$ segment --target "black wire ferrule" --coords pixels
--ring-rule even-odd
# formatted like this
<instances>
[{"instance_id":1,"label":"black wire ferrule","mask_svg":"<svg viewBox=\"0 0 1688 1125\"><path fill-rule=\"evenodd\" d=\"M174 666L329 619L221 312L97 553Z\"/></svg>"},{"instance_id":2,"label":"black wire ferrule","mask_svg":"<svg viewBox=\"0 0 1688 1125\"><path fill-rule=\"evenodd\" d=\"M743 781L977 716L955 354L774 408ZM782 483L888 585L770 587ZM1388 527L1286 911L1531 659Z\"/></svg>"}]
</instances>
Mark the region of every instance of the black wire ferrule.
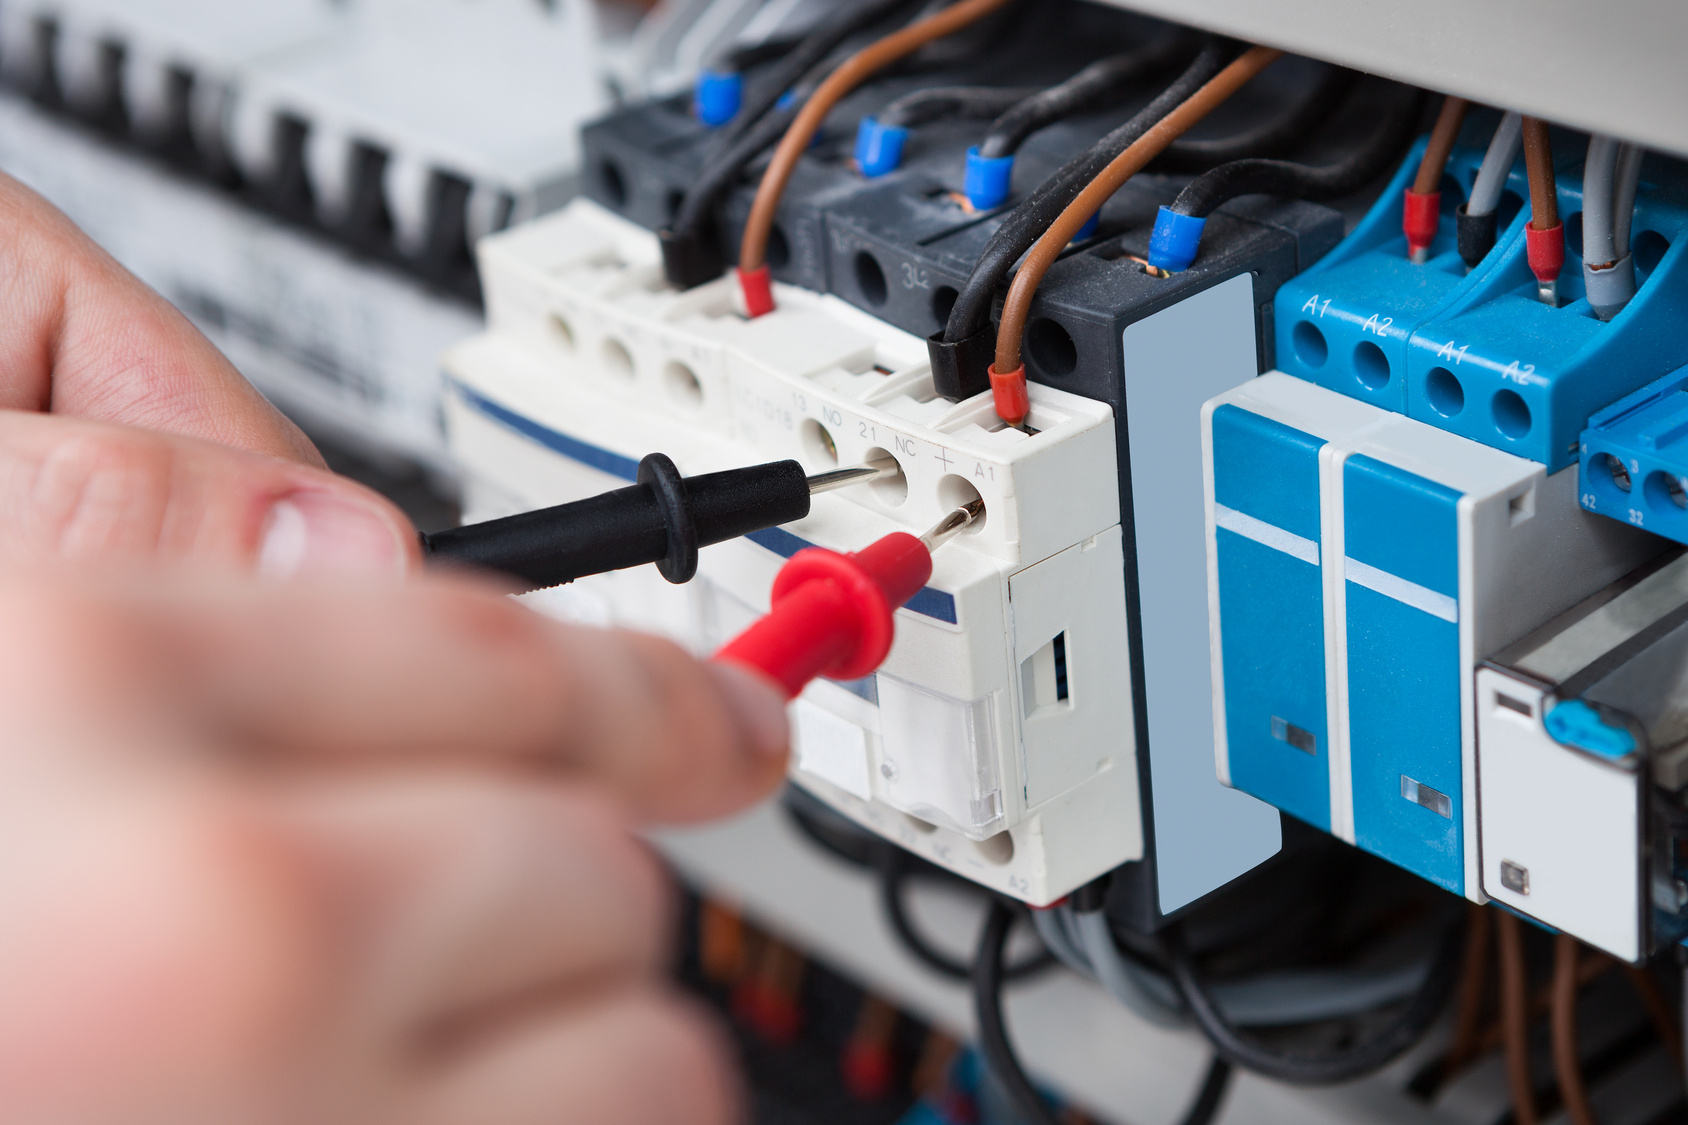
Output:
<instances>
[{"instance_id":1,"label":"black wire ferrule","mask_svg":"<svg viewBox=\"0 0 1688 1125\"><path fill-rule=\"evenodd\" d=\"M681 290L688 290L717 279L725 272L726 263L716 239L702 232L676 232L669 228L658 231L665 278L670 285Z\"/></svg>"},{"instance_id":2,"label":"black wire ferrule","mask_svg":"<svg viewBox=\"0 0 1688 1125\"><path fill-rule=\"evenodd\" d=\"M1498 211L1491 211L1483 215L1472 216L1467 213L1466 204L1461 204L1456 213L1456 235L1458 252L1469 269L1475 269L1493 248L1497 240L1498 230Z\"/></svg>"},{"instance_id":3,"label":"black wire ferrule","mask_svg":"<svg viewBox=\"0 0 1688 1125\"><path fill-rule=\"evenodd\" d=\"M989 368L994 361L995 339L994 325L988 325L956 343L946 342L942 330L927 339L935 391L948 401L959 402L990 390Z\"/></svg>"}]
</instances>

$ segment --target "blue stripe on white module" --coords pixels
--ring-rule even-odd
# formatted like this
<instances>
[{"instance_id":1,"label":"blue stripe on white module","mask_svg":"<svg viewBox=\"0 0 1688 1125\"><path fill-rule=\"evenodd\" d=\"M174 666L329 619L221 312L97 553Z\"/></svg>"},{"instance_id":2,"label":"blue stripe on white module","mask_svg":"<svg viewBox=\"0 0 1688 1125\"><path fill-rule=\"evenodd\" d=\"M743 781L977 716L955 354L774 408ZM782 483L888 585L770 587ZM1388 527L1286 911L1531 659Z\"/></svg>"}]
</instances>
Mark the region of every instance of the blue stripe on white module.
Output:
<instances>
[{"instance_id":1,"label":"blue stripe on white module","mask_svg":"<svg viewBox=\"0 0 1688 1125\"><path fill-rule=\"evenodd\" d=\"M1320 564L1319 545L1314 541L1284 530L1266 522L1224 506L1215 504L1216 526L1315 566Z\"/></svg>"},{"instance_id":2,"label":"blue stripe on white module","mask_svg":"<svg viewBox=\"0 0 1688 1125\"><path fill-rule=\"evenodd\" d=\"M487 417L571 460L629 481L637 480L638 462L552 429L513 411L459 382L450 384L465 404ZM953 625L958 623L957 606L953 594L925 586L905 606L909 611ZM816 545L778 527L750 534L745 537L782 557L789 558L800 550Z\"/></svg>"}]
</instances>

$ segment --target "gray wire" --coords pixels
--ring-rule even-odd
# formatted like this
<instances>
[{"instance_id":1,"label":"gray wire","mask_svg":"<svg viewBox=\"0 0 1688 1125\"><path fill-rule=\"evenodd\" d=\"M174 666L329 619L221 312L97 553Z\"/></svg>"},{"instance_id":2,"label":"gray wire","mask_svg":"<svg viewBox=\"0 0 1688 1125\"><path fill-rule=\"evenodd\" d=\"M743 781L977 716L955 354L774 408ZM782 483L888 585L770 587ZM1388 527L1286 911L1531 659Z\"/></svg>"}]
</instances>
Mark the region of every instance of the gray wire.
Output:
<instances>
[{"instance_id":1,"label":"gray wire","mask_svg":"<svg viewBox=\"0 0 1688 1125\"><path fill-rule=\"evenodd\" d=\"M1621 255L1616 251L1614 199L1614 180L1620 142L1608 135L1594 133L1589 140L1583 175L1583 256L1586 268L1606 267L1616 263Z\"/></svg>"},{"instance_id":2,"label":"gray wire","mask_svg":"<svg viewBox=\"0 0 1688 1125\"><path fill-rule=\"evenodd\" d=\"M1637 145L1626 143L1620 145L1616 163L1614 195L1614 246L1617 258L1621 259L1629 254L1637 190L1645 150Z\"/></svg>"},{"instance_id":3,"label":"gray wire","mask_svg":"<svg viewBox=\"0 0 1688 1125\"><path fill-rule=\"evenodd\" d=\"M1466 214L1476 216L1488 215L1497 209L1507 179L1522 147L1522 115L1515 112L1508 112L1503 117L1486 151L1466 206Z\"/></svg>"},{"instance_id":4,"label":"gray wire","mask_svg":"<svg viewBox=\"0 0 1688 1125\"><path fill-rule=\"evenodd\" d=\"M1124 1006L1150 1023L1163 1027L1181 1027L1187 1023L1174 990L1165 978L1156 979L1128 962L1119 951L1104 912L1074 913L1074 923L1096 978L1109 993ZM1151 991L1150 981L1163 987Z\"/></svg>"},{"instance_id":5,"label":"gray wire","mask_svg":"<svg viewBox=\"0 0 1688 1125\"><path fill-rule=\"evenodd\" d=\"M1419 963L1381 968L1297 969L1216 983L1210 993L1231 1024L1248 1027L1288 1026L1354 1016L1409 998L1421 988L1430 965ZM1034 926L1050 951L1072 970L1098 981L1116 1000L1148 1022L1167 1028L1187 1025L1182 999L1169 977L1136 964L1119 951L1103 912L1080 913L1069 904L1050 910L1033 912Z\"/></svg>"}]
</instances>

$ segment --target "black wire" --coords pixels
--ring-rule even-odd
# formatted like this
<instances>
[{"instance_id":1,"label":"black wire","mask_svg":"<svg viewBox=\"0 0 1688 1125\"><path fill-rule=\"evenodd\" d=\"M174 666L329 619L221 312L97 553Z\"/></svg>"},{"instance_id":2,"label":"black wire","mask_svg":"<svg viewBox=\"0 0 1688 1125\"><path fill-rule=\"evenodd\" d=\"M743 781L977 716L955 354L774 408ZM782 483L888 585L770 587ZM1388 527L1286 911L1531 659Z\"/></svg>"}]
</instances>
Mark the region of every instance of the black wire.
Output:
<instances>
[{"instance_id":1,"label":"black wire","mask_svg":"<svg viewBox=\"0 0 1688 1125\"><path fill-rule=\"evenodd\" d=\"M1024 101L1034 92L1030 87L952 86L918 90L894 100L874 116L881 125L907 128L921 125L945 118L974 119L995 117L1006 109Z\"/></svg>"},{"instance_id":2,"label":"black wire","mask_svg":"<svg viewBox=\"0 0 1688 1125\"><path fill-rule=\"evenodd\" d=\"M930 873L965 886L976 886L940 868L925 864L896 845L886 842L879 852L880 894L882 908L895 934L911 954L938 975L957 980L969 980L975 971L971 964L954 958L933 946L918 930L908 916L903 894L908 878L918 873L920 867L929 868ZM1023 979L1050 967L1054 962L1053 953L1041 948L1038 953L1005 969L1007 979Z\"/></svg>"},{"instance_id":3,"label":"black wire","mask_svg":"<svg viewBox=\"0 0 1688 1125\"><path fill-rule=\"evenodd\" d=\"M1149 170L1158 173L1201 173L1232 161L1256 157L1273 157L1292 149L1338 108L1344 95L1358 77L1355 71L1327 65L1320 79L1308 85L1302 95L1282 113L1252 128L1226 137L1207 139L1180 138L1152 163Z\"/></svg>"},{"instance_id":4,"label":"black wire","mask_svg":"<svg viewBox=\"0 0 1688 1125\"><path fill-rule=\"evenodd\" d=\"M778 141L796 117L806 96L800 94L789 107L767 115L734 143L704 164L687 190L670 229L677 236L689 236L701 233L712 218L715 209L724 195L737 183L746 166L763 151Z\"/></svg>"},{"instance_id":5,"label":"black wire","mask_svg":"<svg viewBox=\"0 0 1688 1125\"><path fill-rule=\"evenodd\" d=\"M850 866L877 871L881 838L863 829L798 785L789 782L782 793L781 806L794 826L816 846Z\"/></svg>"},{"instance_id":6,"label":"black wire","mask_svg":"<svg viewBox=\"0 0 1688 1125\"><path fill-rule=\"evenodd\" d=\"M1226 1059L1216 1054L1211 1061L1195 1099L1182 1119L1180 1125L1211 1125L1221 1108L1234 1076L1234 1068Z\"/></svg>"},{"instance_id":7,"label":"black wire","mask_svg":"<svg viewBox=\"0 0 1688 1125\"><path fill-rule=\"evenodd\" d=\"M1225 164L1195 179L1183 189L1170 209L1179 214L1203 219L1224 203L1243 195L1266 194L1313 200L1334 198L1360 189L1391 165L1408 143L1417 120L1421 91L1401 86L1393 104L1381 116L1380 127L1360 146L1353 149L1337 163L1318 167L1274 159L1246 159Z\"/></svg>"},{"instance_id":8,"label":"black wire","mask_svg":"<svg viewBox=\"0 0 1688 1125\"><path fill-rule=\"evenodd\" d=\"M1001 1002L1001 994L1005 979L1003 960L1008 938L1017 914L1001 900L993 900L981 937L971 976L981 1050L987 1067L1004 1089L1022 1119L1029 1125L1059 1125L1056 1114L1028 1079L1008 1038Z\"/></svg>"},{"instance_id":9,"label":"black wire","mask_svg":"<svg viewBox=\"0 0 1688 1125\"><path fill-rule=\"evenodd\" d=\"M1012 155L1033 132L1102 104L1121 93L1123 89L1188 57L1194 51L1194 39L1181 31L1163 36L1144 46L1094 61L1061 83L1024 98L997 118L978 147L982 158L996 159Z\"/></svg>"},{"instance_id":10,"label":"black wire","mask_svg":"<svg viewBox=\"0 0 1688 1125\"><path fill-rule=\"evenodd\" d=\"M954 345L987 328L994 294L1013 266L1097 174L1125 149L1213 77L1235 52L1235 44L1210 39L1184 72L1143 110L1106 136L1043 183L1009 215L988 242L951 311L944 333L944 341Z\"/></svg>"},{"instance_id":11,"label":"black wire","mask_svg":"<svg viewBox=\"0 0 1688 1125\"><path fill-rule=\"evenodd\" d=\"M1402 1011L1379 1031L1356 1045L1331 1052L1313 1053L1274 1049L1242 1034L1217 1007L1177 925L1162 933L1174 980L1195 1023L1227 1062L1276 1080L1299 1085L1328 1085L1359 1078L1387 1065L1418 1042L1444 1009L1458 982L1467 912L1461 907L1443 933L1423 983Z\"/></svg>"}]
</instances>

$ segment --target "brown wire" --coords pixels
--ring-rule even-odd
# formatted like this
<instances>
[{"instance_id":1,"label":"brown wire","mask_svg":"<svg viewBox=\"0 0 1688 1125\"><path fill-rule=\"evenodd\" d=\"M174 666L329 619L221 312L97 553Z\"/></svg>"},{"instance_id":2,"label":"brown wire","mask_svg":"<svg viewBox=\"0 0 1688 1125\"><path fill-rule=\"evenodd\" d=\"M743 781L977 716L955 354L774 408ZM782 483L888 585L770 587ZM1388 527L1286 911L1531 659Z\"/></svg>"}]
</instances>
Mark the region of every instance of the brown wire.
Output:
<instances>
[{"instance_id":1,"label":"brown wire","mask_svg":"<svg viewBox=\"0 0 1688 1125\"><path fill-rule=\"evenodd\" d=\"M1559 224L1555 176L1548 125L1542 119L1527 116L1522 118L1522 137L1531 200L1532 216L1529 226L1536 230L1550 230Z\"/></svg>"},{"instance_id":2,"label":"brown wire","mask_svg":"<svg viewBox=\"0 0 1688 1125\"><path fill-rule=\"evenodd\" d=\"M1470 104L1466 99L1448 96L1444 100L1428 141L1411 190L1416 194L1423 195L1438 192L1453 147L1457 139Z\"/></svg>"},{"instance_id":3,"label":"brown wire","mask_svg":"<svg viewBox=\"0 0 1688 1125\"><path fill-rule=\"evenodd\" d=\"M1022 341L1029 309L1041 281L1077 232L1123 184L1192 127L1283 54L1280 50L1256 46L1237 59L1132 143L1086 186L1031 249L1013 281L1003 309L998 331L995 370L1005 376L1020 368Z\"/></svg>"},{"instance_id":4,"label":"brown wire","mask_svg":"<svg viewBox=\"0 0 1688 1125\"><path fill-rule=\"evenodd\" d=\"M1579 942L1568 934L1561 933L1556 936L1552 996L1551 1026L1554 1066L1563 1102L1572 1125L1599 1125L1589 1101L1582 1071L1576 1023L1577 1014Z\"/></svg>"},{"instance_id":5,"label":"brown wire","mask_svg":"<svg viewBox=\"0 0 1688 1125\"><path fill-rule=\"evenodd\" d=\"M1519 920L1509 912L1497 911L1498 944L1500 953L1502 1022L1508 1077L1516 1125L1538 1125L1539 1120L1533 1096L1528 1047L1528 1018L1527 975Z\"/></svg>"},{"instance_id":6,"label":"brown wire","mask_svg":"<svg viewBox=\"0 0 1688 1125\"><path fill-rule=\"evenodd\" d=\"M1664 1044L1671 1055L1673 1063L1680 1070L1684 1064L1684 1051L1682 1033L1671 1006L1653 973L1644 967L1626 964L1625 971Z\"/></svg>"},{"instance_id":7,"label":"brown wire","mask_svg":"<svg viewBox=\"0 0 1688 1125\"><path fill-rule=\"evenodd\" d=\"M1441 1081L1460 1071L1479 1055L1484 1008L1489 989L1488 967L1491 961L1493 918L1491 911L1472 902L1468 907L1469 918L1461 983L1452 1041L1441 1065Z\"/></svg>"},{"instance_id":8,"label":"brown wire","mask_svg":"<svg viewBox=\"0 0 1688 1125\"><path fill-rule=\"evenodd\" d=\"M967 27L1014 0L962 0L917 23L886 36L855 53L831 73L812 94L784 134L759 185L741 243L740 270L750 273L764 264L769 235L784 191L809 143L835 105L874 73L904 58L929 43Z\"/></svg>"}]
</instances>

